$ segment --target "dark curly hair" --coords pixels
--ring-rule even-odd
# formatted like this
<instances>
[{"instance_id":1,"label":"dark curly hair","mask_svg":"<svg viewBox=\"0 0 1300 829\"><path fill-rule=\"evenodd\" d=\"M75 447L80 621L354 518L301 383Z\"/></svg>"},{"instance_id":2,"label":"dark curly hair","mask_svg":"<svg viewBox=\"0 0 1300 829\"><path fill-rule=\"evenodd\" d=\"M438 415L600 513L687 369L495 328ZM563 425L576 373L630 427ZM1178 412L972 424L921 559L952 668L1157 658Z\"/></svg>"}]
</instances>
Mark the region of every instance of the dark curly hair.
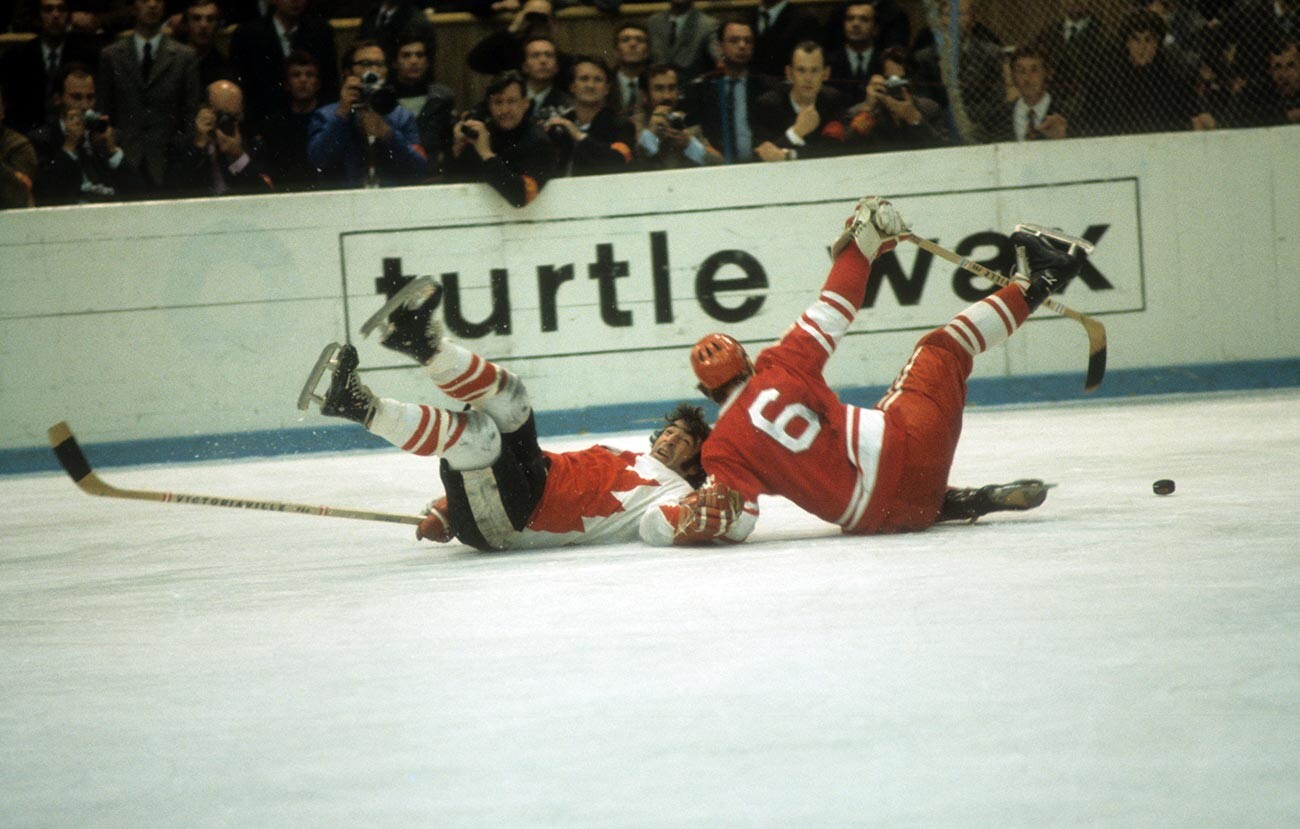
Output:
<instances>
[{"instance_id":1,"label":"dark curly hair","mask_svg":"<svg viewBox=\"0 0 1300 829\"><path fill-rule=\"evenodd\" d=\"M711 433L711 428L706 419L703 408L686 403L679 403L676 407L664 416L664 428L680 421L683 425L686 432L697 440L697 452L682 474L687 481L693 488L697 488L705 482L707 476L699 460L699 449ZM651 434L650 439L651 446L663 432L662 427Z\"/></svg>"}]
</instances>

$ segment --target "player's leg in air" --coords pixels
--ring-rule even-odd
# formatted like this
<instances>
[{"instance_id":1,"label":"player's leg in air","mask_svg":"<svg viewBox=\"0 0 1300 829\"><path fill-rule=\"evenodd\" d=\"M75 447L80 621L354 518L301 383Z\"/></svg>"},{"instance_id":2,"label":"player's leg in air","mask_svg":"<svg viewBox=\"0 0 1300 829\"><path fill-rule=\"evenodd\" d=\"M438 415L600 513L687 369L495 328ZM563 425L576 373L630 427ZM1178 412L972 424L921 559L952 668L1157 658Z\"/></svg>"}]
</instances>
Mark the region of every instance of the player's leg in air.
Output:
<instances>
[{"instance_id":1,"label":"player's leg in air","mask_svg":"<svg viewBox=\"0 0 1300 829\"><path fill-rule=\"evenodd\" d=\"M415 359L443 393L464 405L459 411L375 396L358 378L356 348L344 344L329 363L332 376L329 389L320 401L322 414L353 420L407 453L439 457L446 496L429 505L426 519L416 536L442 542L454 536L479 549L501 549L509 535L523 528L545 485L546 464L537 440L534 417L525 387L516 376L443 336L435 313L441 288L426 276L409 283L361 327L363 335L381 327L381 345Z\"/></svg>"},{"instance_id":2,"label":"player's leg in air","mask_svg":"<svg viewBox=\"0 0 1300 829\"><path fill-rule=\"evenodd\" d=\"M1013 282L966 308L945 325L925 335L877 407L885 411L898 433L904 436L907 467L889 529L900 530L922 529L937 520L972 520L991 511L1032 509L1042 503L1050 486L1034 479L964 490L948 488L947 480L961 431L967 383L975 357L1004 342L1026 321L1030 314L1080 270L1085 254L1083 248L1066 238L1018 231L1011 236L1020 260L1028 264L1029 278Z\"/></svg>"}]
</instances>

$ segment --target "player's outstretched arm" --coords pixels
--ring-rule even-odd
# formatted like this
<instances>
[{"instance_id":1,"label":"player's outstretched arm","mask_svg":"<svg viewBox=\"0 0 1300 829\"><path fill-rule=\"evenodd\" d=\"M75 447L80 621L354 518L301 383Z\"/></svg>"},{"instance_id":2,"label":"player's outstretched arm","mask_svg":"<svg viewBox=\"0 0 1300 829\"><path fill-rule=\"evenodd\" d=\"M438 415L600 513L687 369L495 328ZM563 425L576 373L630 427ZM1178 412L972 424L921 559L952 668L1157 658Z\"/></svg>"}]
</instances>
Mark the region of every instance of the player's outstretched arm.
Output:
<instances>
[{"instance_id":1,"label":"player's outstretched arm","mask_svg":"<svg viewBox=\"0 0 1300 829\"><path fill-rule=\"evenodd\" d=\"M757 521L758 509L755 503L746 501L739 491L711 482L680 500L656 504L642 517L641 536L646 543L659 546L682 546L743 541L749 535Z\"/></svg>"}]
</instances>

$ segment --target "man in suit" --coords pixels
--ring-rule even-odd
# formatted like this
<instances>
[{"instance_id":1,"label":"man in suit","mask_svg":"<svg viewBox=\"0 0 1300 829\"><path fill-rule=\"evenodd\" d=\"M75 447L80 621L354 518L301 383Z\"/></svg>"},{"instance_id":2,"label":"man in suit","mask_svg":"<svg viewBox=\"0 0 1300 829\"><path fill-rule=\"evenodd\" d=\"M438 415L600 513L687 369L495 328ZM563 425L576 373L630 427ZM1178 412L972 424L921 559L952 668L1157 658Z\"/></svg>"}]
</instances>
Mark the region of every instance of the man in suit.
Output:
<instances>
[{"instance_id":1,"label":"man in suit","mask_svg":"<svg viewBox=\"0 0 1300 829\"><path fill-rule=\"evenodd\" d=\"M824 33L818 20L806 11L790 5L789 0L762 0L761 5L752 13L751 20L755 34L754 56L751 68L753 72L774 80L784 77L784 70L796 45L804 41L821 42Z\"/></svg>"},{"instance_id":2,"label":"man in suit","mask_svg":"<svg viewBox=\"0 0 1300 829\"><path fill-rule=\"evenodd\" d=\"M829 73L829 85L838 91L850 105L864 99L866 86L872 76L880 72L880 56L879 29L875 4L865 3L850 3L844 10L843 26L844 46L829 52L826 62Z\"/></svg>"},{"instance_id":3,"label":"man in suit","mask_svg":"<svg viewBox=\"0 0 1300 829\"><path fill-rule=\"evenodd\" d=\"M51 99L60 70L71 63L94 65L97 58L96 51L89 39L69 33L69 8L66 0L39 0L39 37L9 48L0 59L0 78L7 103L7 123L15 131L26 133L42 125L46 119L47 105Z\"/></svg>"},{"instance_id":4,"label":"man in suit","mask_svg":"<svg viewBox=\"0 0 1300 829\"><path fill-rule=\"evenodd\" d=\"M694 80L687 88L685 108L689 122L699 124L709 142L721 151L727 163L741 163L755 161L752 117L757 99L770 88L763 78L752 76L749 70L753 55L754 34L751 24L742 20L731 20L721 24L720 37L722 58L718 69Z\"/></svg>"},{"instance_id":5,"label":"man in suit","mask_svg":"<svg viewBox=\"0 0 1300 829\"><path fill-rule=\"evenodd\" d=\"M694 0L670 0L669 7L652 15L647 22L652 60L657 63L670 64L676 68L680 82L684 84L715 67L718 59L716 35L719 21L693 7Z\"/></svg>"},{"instance_id":6,"label":"man in suit","mask_svg":"<svg viewBox=\"0 0 1300 829\"><path fill-rule=\"evenodd\" d=\"M199 109L190 130L174 142L168 170L169 188L173 195L185 197L219 196L229 194L258 194L272 192L272 183L263 166L261 145L255 137L244 135L242 90L230 80L219 80L207 87L207 101Z\"/></svg>"},{"instance_id":7,"label":"man in suit","mask_svg":"<svg viewBox=\"0 0 1300 829\"><path fill-rule=\"evenodd\" d=\"M1068 106L1065 100L1049 91L1052 74L1046 55L1034 46L1021 46L1011 55L1010 64L1012 84L1017 93L1016 100L1006 103L982 140L987 142L1018 141L1065 138L1070 134L1072 114L1067 114Z\"/></svg>"},{"instance_id":8,"label":"man in suit","mask_svg":"<svg viewBox=\"0 0 1300 829\"><path fill-rule=\"evenodd\" d=\"M1092 8L1093 0L1061 0L1062 15L1042 29L1032 42L1041 52L1044 59L1052 69L1054 87L1062 94L1078 100L1085 92L1084 85L1090 70L1095 67L1099 56L1106 51L1110 39Z\"/></svg>"},{"instance_id":9,"label":"man in suit","mask_svg":"<svg viewBox=\"0 0 1300 829\"><path fill-rule=\"evenodd\" d=\"M396 54L398 38L408 34L415 34L425 41L431 64L436 56L436 38L434 27L425 14L423 8L412 0L381 0L362 19L357 38L361 40L377 40L388 55Z\"/></svg>"},{"instance_id":10,"label":"man in suit","mask_svg":"<svg viewBox=\"0 0 1300 829\"><path fill-rule=\"evenodd\" d=\"M835 90L825 85L828 74L822 47L815 42L805 41L795 47L786 70L788 84L764 93L756 102L754 120L756 145L755 153L765 162L834 156L843 151L846 130L842 118L844 109L842 96Z\"/></svg>"},{"instance_id":11,"label":"man in suit","mask_svg":"<svg viewBox=\"0 0 1300 829\"><path fill-rule=\"evenodd\" d=\"M882 52L881 73L873 76L867 87L866 100L850 109L848 145L851 152L888 152L941 146L949 142L943 110L938 103L922 94L923 90L914 90L910 81L911 59L904 47L888 47Z\"/></svg>"},{"instance_id":12,"label":"man in suit","mask_svg":"<svg viewBox=\"0 0 1300 829\"><path fill-rule=\"evenodd\" d=\"M199 60L200 85L205 89L217 80L233 80L234 70L227 56L216 42L218 32L224 24L221 8L215 0L187 0L180 30L183 34L182 41L195 50Z\"/></svg>"},{"instance_id":13,"label":"man in suit","mask_svg":"<svg viewBox=\"0 0 1300 829\"><path fill-rule=\"evenodd\" d=\"M202 96L198 73L198 57L194 51L164 35L161 29L164 11L164 0L134 0L135 28L132 36L115 41L101 52L98 77L98 101L116 129L128 166L139 172L150 188L161 188L164 182L168 148L172 138L192 121Z\"/></svg>"},{"instance_id":14,"label":"man in suit","mask_svg":"<svg viewBox=\"0 0 1300 829\"><path fill-rule=\"evenodd\" d=\"M86 113L96 110L96 80L84 64L70 64L61 71L61 79L52 98L56 113L47 123L30 134L40 165L35 184L34 195L38 206L116 201L128 198L142 190L139 175L125 163L125 154L117 143L115 129L104 115L87 122Z\"/></svg>"},{"instance_id":15,"label":"man in suit","mask_svg":"<svg viewBox=\"0 0 1300 829\"><path fill-rule=\"evenodd\" d=\"M519 67L520 74L525 78L526 96L530 101L529 117L538 118L550 117L559 110L566 110L572 106L572 99L559 80L562 76L560 56L554 41L550 36L533 35L523 43L523 60Z\"/></svg>"},{"instance_id":16,"label":"man in suit","mask_svg":"<svg viewBox=\"0 0 1300 829\"><path fill-rule=\"evenodd\" d=\"M615 30L613 48L615 59L612 77L612 98L617 98L615 110L627 118L639 108L643 101L643 96L640 77L649 64L648 31L639 23L624 23Z\"/></svg>"},{"instance_id":17,"label":"man in suit","mask_svg":"<svg viewBox=\"0 0 1300 829\"><path fill-rule=\"evenodd\" d=\"M322 91L331 101L339 88L338 64L332 29L327 21L318 15L307 13L308 0L269 0L273 12L265 17L240 25L231 38L231 59L236 71L236 81L246 95L245 107L248 120L254 124L287 105L283 82L286 70L285 59L292 50L300 49L313 55L318 60Z\"/></svg>"}]
</instances>

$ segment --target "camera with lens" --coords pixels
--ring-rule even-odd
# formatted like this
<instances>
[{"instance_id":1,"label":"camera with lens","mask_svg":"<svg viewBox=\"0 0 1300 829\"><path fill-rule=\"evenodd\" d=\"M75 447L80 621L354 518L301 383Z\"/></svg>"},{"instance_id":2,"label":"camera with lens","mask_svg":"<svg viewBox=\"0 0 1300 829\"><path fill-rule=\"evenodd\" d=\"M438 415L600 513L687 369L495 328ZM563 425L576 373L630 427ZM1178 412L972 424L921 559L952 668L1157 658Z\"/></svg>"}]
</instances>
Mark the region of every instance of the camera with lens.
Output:
<instances>
[{"instance_id":1,"label":"camera with lens","mask_svg":"<svg viewBox=\"0 0 1300 829\"><path fill-rule=\"evenodd\" d=\"M905 91L909 89L910 83L908 79L895 75L891 75L886 79L885 84L887 92L891 97L899 100L903 100Z\"/></svg>"},{"instance_id":2,"label":"camera with lens","mask_svg":"<svg viewBox=\"0 0 1300 829\"><path fill-rule=\"evenodd\" d=\"M675 130L680 131L686 129L686 116L684 112L678 111L669 112L665 117L668 126Z\"/></svg>"},{"instance_id":3,"label":"camera with lens","mask_svg":"<svg viewBox=\"0 0 1300 829\"><path fill-rule=\"evenodd\" d=\"M216 129L227 136L235 136L238 130L239 122L238 117L228 112L217 112L216 117Z\"/></svg>"},{"instance_id":4,"label":"camera with lens","mask_svg":"<svg viewBox=\"0 0 1300 829\"><path fill-rule=\"evenodd\" d=\"M364 73L361 77L361 105L381 116L385 116L392 112L398 105L398 100L395 91L385 83L385 79L377 72L371 70Z\"/></svg>"},{"instance_id":5,"label":"camera with lens","mask_svg":"<svg viewBox=\"0 0 1300 829\"><path fill-rule=\"evenodd\" d=\"M543 125L553 117L574 118L574 110L555 107L539 107L535 115L535 119L538 125ZM566 128L558 124L552 126L546 130L549 139L554 142L569 140L569 134Z\"/></svg>"},{"instance_id":6,"label":"camera with lens","mask_svg":"<svg viewBox=\"0 0 1300 829\"><path fill-rule=\"evenodd\" d=\"M108 116L92 109L84 111L83 116L83 123L88 131L93 134L103 134L110 128L110 122Z\"/></svg>"},{"instance_id":7,"label":"camera with lens","mask_svg":"<svg viewBox=\"0 0 1300 829\"><path fill-rule=\"evenodd\" d=\"M476 127L468 125L463 120L457 126L458 132L470 141L477 141L479 136L479 131ZM479 111L469 111L464 114L463 118L477 120L483 123L490 131L494 123L490 115L485 114Z\"/></svg>"}]
</instances>

